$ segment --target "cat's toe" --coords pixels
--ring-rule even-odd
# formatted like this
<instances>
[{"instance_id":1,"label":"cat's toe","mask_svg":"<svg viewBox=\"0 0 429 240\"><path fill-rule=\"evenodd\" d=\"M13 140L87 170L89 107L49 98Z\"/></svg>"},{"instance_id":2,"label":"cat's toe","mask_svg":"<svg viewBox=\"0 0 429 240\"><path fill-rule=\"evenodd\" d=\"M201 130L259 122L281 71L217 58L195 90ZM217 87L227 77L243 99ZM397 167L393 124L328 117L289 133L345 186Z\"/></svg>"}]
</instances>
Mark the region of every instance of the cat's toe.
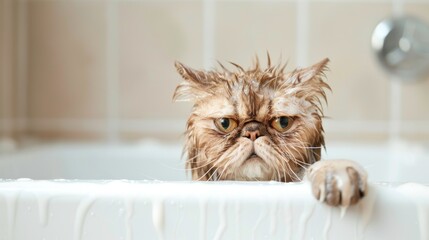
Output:
<instances>
[{"instance_id":1,"label":"cat's toe","mask_svg":"<svg viewBox=\"0 0 429 240\"><path fill-rule=\"evenodd\" d=\"M349 191L350 195L349 194L350 204L356 204L359 200L365 196L366 188L366 181L364 184L364 181L357 170L352 167L347 167L346 169L350 182L351 191Z\"/></svg>"},{"instance_id":2,"label":"cat's toe","mask_svg":"<svg viewBox=\"0 0 429 240\"><path fill-rule=\"evenodd\" d=\"M307 176L311 183L313 195L320 201L332 206L347 206L356 204L360 199L364 197L367 190L366 178L366 172L359 166L355 163L348 161L337 160L339 161L330 161L320 162L311 166L307 174Z\"/></svg>"}]
</instances>

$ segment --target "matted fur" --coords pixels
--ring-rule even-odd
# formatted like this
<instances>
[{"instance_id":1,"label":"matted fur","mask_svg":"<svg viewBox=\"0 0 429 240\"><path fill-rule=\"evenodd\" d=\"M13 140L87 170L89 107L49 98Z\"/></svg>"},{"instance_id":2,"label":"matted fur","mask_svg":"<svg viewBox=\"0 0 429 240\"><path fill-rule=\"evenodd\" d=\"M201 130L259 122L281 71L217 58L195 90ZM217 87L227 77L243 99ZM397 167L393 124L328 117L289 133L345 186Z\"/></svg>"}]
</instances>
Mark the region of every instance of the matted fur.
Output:
<instances>
[{"instance_id":1,"label":"matted fur","mask_svg":"<svg viewBox=\"0 0 429 240\"><path fill-rule=\"evenodd\" d=\"M229 69L220 64L220 70L205 71L192 69L178 62L174 63L177 70L184 80L177 87L173 97L174 101L190 101L194 102L193 110L187 122L185 152L187 160L187 168L191 171L193 180L255 180L300 181L306 167L319 160L321 149L324 145L322 121L323 116L321 100L326 101L325 89L330 89L328 84L324 82L324 71L329 60L327 58L308 68L298 69L288 73L284 71L286 65L272 65L268 55L267 67L262 68L257 58L253 67L247 70L236 64L232 63L234 69ZM223 133L216 128L214 121L220 118L230 118L236 120L238 126L231 133ZM292 127L285 132L280 132L271 127L271 122L275 117L287 116L293 119ZM253 141L242 134L251 124L256 125L263 134Z\"/></svg>"}]
</instances>

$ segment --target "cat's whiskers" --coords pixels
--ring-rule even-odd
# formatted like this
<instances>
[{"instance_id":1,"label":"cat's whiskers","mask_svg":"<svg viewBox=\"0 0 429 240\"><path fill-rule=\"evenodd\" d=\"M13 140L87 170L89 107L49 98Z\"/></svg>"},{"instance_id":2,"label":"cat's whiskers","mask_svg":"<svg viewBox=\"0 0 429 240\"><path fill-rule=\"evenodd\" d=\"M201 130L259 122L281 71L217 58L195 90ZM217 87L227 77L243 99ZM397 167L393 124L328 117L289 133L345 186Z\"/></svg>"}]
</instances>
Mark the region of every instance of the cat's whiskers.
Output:
<instances>
[{"instance_id":1,"label":"cat's whiskers","mask_svg":"<svg viewBox=\"0 0 429 240\"><path fill-rule=\"evenodd\" d=\"M225 166L222 171L218 178L220 180L222 180L223 175L225 172L227 168L225 167L227 166Z\"/></svg>"},{"instance_id":2,"label":"cat's whiskers","mask_svg":"<svg viewBox=\"0 0 429 240\"><path fill-rule=\"evenodd\" d=\"M280 178L281 180L281 176L280 172L277 167L274 167L275 170L277 174L276 174L279 182ZM282 165L283 171L284 169ZM275 180L277 179L273 179L271 180Z\"/></svg>"},{"instance_id":3,"label":"cat's whiskers","mask_svg":"<svg viewBox=\"0 0 429 240\"><path fill-rule=\"evenodd\" d=\"M276 167L277 172L278 172L278 177L277 181L281 181L282 177L282 175L279 170L277 170L277 168ZM283 164L281 164L282 166L283 171L282 172L284 177L285 175L285 169Z\"/></svg>"},{"instance_id":4,"label":"cat's whiskers","mask_svg":"<svg viewBox=\"0 0 429 240\"><path fill-rule=\"evenodd\" d=\"M254 181L259 182L261 181L255 177L251 179Z\"/></svg>"},{"instance_id":5,"label":"cat's whiskers","mask_svg":"<svg viewBox=\"0 0 429 240\"><path fill-rule=\"evenodd\" d=\"M211 165L209 169L206 172L205 170L204 174L199 178L195 180L201 181L206 175L210 173L210 171L214 168L216 164L215 163L219 160L221 156L219 156L205 162L204 164L196 167L187 168L187 170L189 170L194 171L199 169L206 168L210 165ZM195 159L201 159L199 158L203 155L201 154L207 151L207 149L205 148L199 148L198 154L188 160L188 162L192 162ZM214 170L214 171L206 181L210 181L216 174L217 173L217 169Z\"/></svg>"},{"instance_id":6,"label":"cat's whiskers","mask_svg":"<svg viewBox=\"0 0 429 240\"><path fill-rule=\"evenodd\" d=\"M226 153L225 151L220 157L214 159L211 161L209 162L213 163L212 165L203 176L203 177L208 174L211 170L217 166L222 166L222 164L225 160L226 161L226 165L225 165L224 169L226 169L226 167L231 161L226 160L230 154L230 153L235 151L238 146L238 144L235 144L229 148ZM209 181L210 181L212 177L215 174L213 174L206 180ZM221 179L221 175L216 178ZM217 172L217 167L215 170L216 174Z\"/></svg>"},{"instance_id":7,"label":"cat's whiskers","mask_svg":"<svg viewBox=\"0 0 429 240\"><path fill-rule=\"evenodd\" d=\"M218 176L218 170L217 167L206 181L214 181L222 179Z\"/></svg>"},{"instance_id":8,"label":"cat's whiskers","mask_svg":"<svg viewBox=\"0 0 429 240\"><path fill-rule=\"evenodd\" d=\"M288 150L286 150L290 153L288 154L290 157L290 161L294 162L297 165L302 168L307 169L311 164L305 162L297 158Z\"/></svg>"},{"instance_id":9,"label":"cat's whiskers","mask_svg":"<svg viewBox=\"0 0 429 240\"><path fill-rule=\"evenodd\" d=\"M208 174L214 169L214 171L206 181L211 181L210 179L216 174L217 176L217 168L215 168L216 166L214 163L216 163L216 160L213 160L213 165L204 173L202 177L197 180L200 180ZM219 180L219 177L218 178Z\"/></svg>"},{"instance_id":10,"label":"cat's whiskers","mask_svg":"<svg viewBox=\"0 0 429 240\"><path fill-rule=\"evenodd\" d=\"M205 179L206 175L210 173L210 169L211 171L213 167L211 168L205 172L202 176L197 179L195 180L197 181L201 181L204 177ZM210 178L209 178L205 181L209 181ZM211 175L209 176L212 177L214 173ZM216 173L216 170L215 171Z\"/></svg>"},{"instance_id":11,"label":"cat's whiskers","mask_svg":"<svg viewBox=\"0 0 429 240\"><path fill-rule=\"evenodd\" d=\"M215 159L209 160L205 166L209 166L207 165L212 164L212 166L206 171L205 171L203 175L197 179L195 180L200 181L205 177L206 177L206 175L210 173L216 165L215 164L217 160L216 161L216 157ZM206 181L210 181L210 180L213 176L217 174L217 169L214 169L214 171Z\"/></svg>"},{"instance_id":12,"label":"cat's whiskers","mask_svg":"<svg viewBox=\"0 0 429 240\"><path fill-rule=\"evenodd\" d=\"M319 147L305 146L297 145L293 145L293 143L282 143L278 145L283 146L293 146L298 148L307 149L321 149L324 147Z\"/></svg>"},{"instance_id":13,"label":"cat's whiskers","mask_svg":"<svg viewBox=\"0 0 429 240\"><path fill-rule=\"evenodd\" d=\"M244 154L242 153L237 153L239 154L235 154L235 157L231 158L232 157L226 157L224 158L226 159L222 160L226 162L224 166L223 167L223 172L222 170L220 177L219 175L219 179L222 179L222 177L225 172L231 164L237 162L239 159L238 160L236 156L240 155L240 154ZM230 155L234 153L237 147L236 147L227 155ZM236 145L238 145L237 143Z\"/></svg>"},{"instance_id":14,"label":"cat's whiskers","mask_svg":"<svg viewBox=\"0 0 429 240\"><path fill-rule=\"evenodd\" d=\"M225 160L226 162L225 166L224 166L222 171L220 175L218 177L219 180L221 180L223 175L225 172L227 168L230 164L232 162L230 158L229 162L228 160ZM217 169L216 170L217 172Z\"/></svg>"},{"instance_id":15,"label":"cat's whiskers","mask_svg":"<svg viewBox=\"0 0 429 240\"><path fill-rule=\"evenodd\" d=\"M289 161L295 162L296 161L296 157L291 153L289 149L286 149L287 153L289 157L285 159L286 158L284 158L286 165L287 166L289 170L293 175L289 174L289 175L292 179L294 182L294 177L300 181L301 181L301 179L292 168L289 163Z\"/></svg>"},{"instance_id":16,"label":"cat's whiskers","mask_svg":"<svg viewBox=\"0 0 429 240\"><path fill-rule=\"evenodd\" d=\"M196 170L198 170L204 168L205 168L216 161L216 159L215 159L207 161L204 165L203 165L195 167L186 167L186 170L190 170L192 172ZM199 181L201 180L209 173L211 169L210 169L206 171L204 175L197 179L195 179ZM188 161L188 165L193 164L189 161ZM198 155L193 158L200 156Z\"/></svg>"},{"instance_id":17,"label":"cat's whiskers","mask_svg":"<svg viewBox=\"0 0 429 240\"><path fill-rule=\"evenodd\" d=\"M307 169L311 164L306 163L301 161L297 159L296 158L295 163L301 167L302 168Z\"/></svg>"},{"instance_id":18,"label":"cat's whiskers","mask_svg":"<svg viewBox=\"0 0 429 240\"><path fill-rule=\"evenodd\" d=\"M286 174L285 163L284 165L283 161L279 160L278 161L282 167L284 179L285 183L287 178ZM280 175L278 181L281 181L281 177Z\"/></svg>"},{"instance_id":19,"label":"cat's whiskers","mask_svg":"<svg viewBox=\"0 0 429 240\"><path fill-rule=\"evenodd\" d=\"M273 149L277 156L275 159L276 159L276 165L273 166L276 171L278 171L278 165L281 165L283 172L282 170L283 174L286 180L286 173L285 164L279 159L283 158L283 157L280 150L278 148L271 146L269 146ZM278 181L281 181L281 176L279 172L278 175ZM270 140L271 144L273 143Z\"/></svg>"},{"instance_id":20,"label":"cat's whiskers","mask_svg":"<svg viewBox=\"0 0 429 240\"><path fill-rule=\"evenodd\" d=\"M322 147L308 147L302 144L302 143L297 145L294 143L280 143L279 146L286 146L292 148L294 148L295 151L300 153L301 157L300 155L301 158L304 157L301 153L301 151L299 151L295 148L306 149L318 149ZM305 169L312 164L305 162L295 157L294 159L290 159L293 161L298 165L303 168ZM290 154L288 154L292 156L292 154L289 150Z\"/></svg>"},{"instance_id":21,"label":"cat's whiskers","mask_svg":"<svg viewBox=\"0 0 429 240\"><path fill-rule=\"evenodd\" d=\"M195 170L200 169L206 167L211 164L217 161L215 160L217 159L213 159L213 160L208 161L203 165L199 165L201 166L195 167L187 168L187 170Z\"/></svg>"},{"instance_id":22,"label":"cat's whiskers","mask_svg":"<svg viewBox=\"0 0 429 240\"><path fill-rule=\"evenodd\" d=\"M297 149L297 147L303 149L309 149L306 147L310 144L306 142L301 141L303 140L297 139L298 143L298 145L296 145L292 144L291 147L296 151L300 153L300 158L303 159L307 159L310 157L306 154L308 154L308 152L304 155L303 156L302 152Z\"/></svg>"},{"instance_id":23,"label":"cat's whiskers","mask_svg":"<svg viewBox=\"0 0 429 240\"><path fill-rule=\"evenodd\" d=\"M295 151L299 153L299 158L298 160L298 157L297 159L294 154L294 158L293 161L296 163L300 162L301 163L306 163L300 160L299 159L307 159L309 157L296 149L297 148L292 147L294 150Z\"/></svg>"}]
</instances>

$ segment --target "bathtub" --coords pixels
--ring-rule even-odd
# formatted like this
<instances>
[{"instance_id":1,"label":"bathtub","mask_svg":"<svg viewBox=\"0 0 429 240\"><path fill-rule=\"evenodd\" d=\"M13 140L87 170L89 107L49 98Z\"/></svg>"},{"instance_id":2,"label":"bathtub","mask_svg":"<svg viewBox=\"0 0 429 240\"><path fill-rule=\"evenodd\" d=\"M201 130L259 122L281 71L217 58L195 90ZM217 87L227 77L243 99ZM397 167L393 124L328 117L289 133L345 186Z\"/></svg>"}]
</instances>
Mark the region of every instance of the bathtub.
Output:
<instances>
[{"instance_id":1,"label":"bathtub","mask_svg":"<svg viewBox=\"0 0 429 240\"><path fill-rule=\"evenodd\" d=\"M429 176L426 172L429 166L429 148L423 145L402 142L386 143L329 143L323 158L346 158L359 161L369 172L369 193L358 205L347 208L333 208L316 201L311 194L308 183L247 182L190 182L184 170L180 144L161 144L150 140L136 144L70 143L41 144L24 147L18 151L9 151L0 153L0 189L0 239L45 239L78 240L185 239L345 239L429 239Z\"/></svg>"}]
</instances>

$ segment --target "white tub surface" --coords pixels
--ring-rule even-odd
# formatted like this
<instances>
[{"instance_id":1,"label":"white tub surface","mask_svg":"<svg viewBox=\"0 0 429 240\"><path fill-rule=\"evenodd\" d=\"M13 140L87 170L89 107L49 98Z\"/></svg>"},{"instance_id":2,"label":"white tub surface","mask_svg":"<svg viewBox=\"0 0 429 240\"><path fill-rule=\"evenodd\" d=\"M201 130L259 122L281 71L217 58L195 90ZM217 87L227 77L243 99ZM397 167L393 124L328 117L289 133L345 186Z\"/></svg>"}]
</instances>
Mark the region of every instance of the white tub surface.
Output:
<instances>
[{"instance_id":1,"label":"white tub surface","mask_svg":"<svg viewBox=\"0 0 429 240\"><path fill-rule=\"evenodd\" d=\"M370 183L369 194L357 205L344 210L329 207L316 201L311 194L308 183L243 182L188 182L181 157L182 145L167 145L154 142L145 142L140 144L126 144L63 143L35 145L16 151L0 152L0 178L13 180L0 180L0 240L122 240L143 239L156 240L231 239L235 240L284 239L331 239L335 240L354 239L406 239L429 240L429 188L425 184L429 183L429 147L406 143L382 144L353 144L343 143L329 144L323 158L328 159L344 158L358 161L368 170ZM422 184L408 183L403 182L418 182Z\"/></svg>"},{"instance_id":2,"label":"white tub surface","mask_svg":"<svg viewBox=\"0 0 429 240\"><path fill-rule=\"evenodd\" d=\"M86 182L59 180L55 181L35 181L23 179L16 181L5 181L0 184L0 239L32 240L36 239L55 240L93 240L170 239L174 240L213 239L273 239L375 239L418 239L425 240L429 239L429 187L415 184L408 184L395 187L377 184L370 184L369 193L360 204L347 209L333 208L316 201L311 194L308 183L288 184L269 182L262 183L248 182L219 182L215 183L143 181L139 182L121 181L108 181Z\"/></svg>"}]
</instances>

